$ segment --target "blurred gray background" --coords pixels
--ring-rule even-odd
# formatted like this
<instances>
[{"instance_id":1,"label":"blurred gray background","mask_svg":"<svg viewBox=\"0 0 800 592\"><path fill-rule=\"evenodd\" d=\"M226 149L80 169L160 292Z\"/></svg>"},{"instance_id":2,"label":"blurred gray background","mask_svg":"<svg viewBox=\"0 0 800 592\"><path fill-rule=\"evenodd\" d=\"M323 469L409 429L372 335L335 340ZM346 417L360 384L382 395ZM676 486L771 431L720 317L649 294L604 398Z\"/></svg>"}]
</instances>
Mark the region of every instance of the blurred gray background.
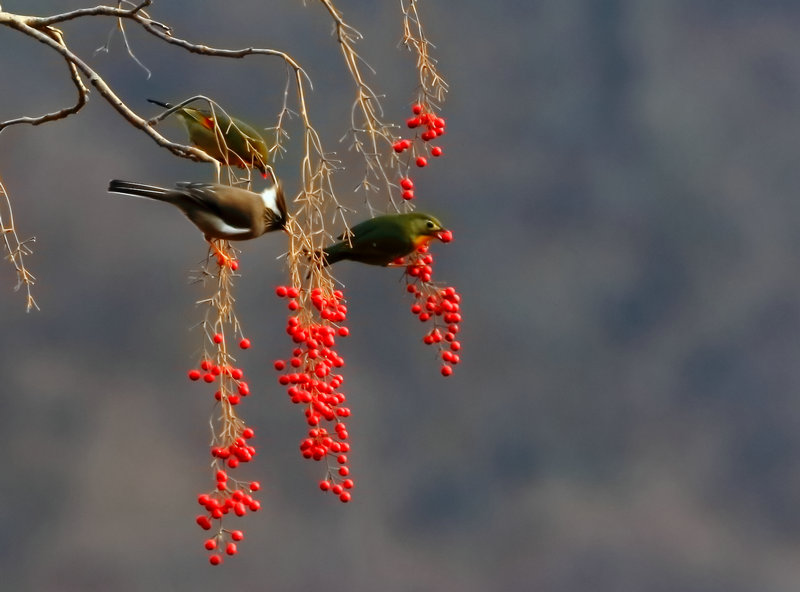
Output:
<instances>
[{"instance_id":1,"label":"blurred gray background","mask_svg":"<svg viewBox=\"0 0 800 592\"><path fill-rule=\"evenodd\" d=\"M548 0L487 2L430 0L420 6L451 92L443 111L449 122L444 157L416 176L420 206L439 215L456 233L454 243L436 246L437 275L463 292L463 364L445 381L409 310L398 272L344 263L335 272L346 285L352 337L343 341L356 490L349 506L315 490L321 467L300 458L297 449L305 424L276 381L270 362L286 355L285 310L272 291L287 276L280 260L286 240L274 235L244 245L237 312L255 347L239 356L255 392L242 407L261 453L242 472L263 482L262 511L239 521L248 536L238 557L217 568L208 567L194 497L212 486L206 460L211 391L185 380L201 338L188 330L203 314L192 304L206 293L186 279L206 252L201 235L169 207L106 195L110 177L157 183L210 179L210 167L177 159L126 123L95 93L81 114L43 127L17 126L0 133L0 174L13 199L20 233L38 237L30 263L42 312L26 314L10 265L0 265L2 433L0 564L4 590L74 591L209 590L232 585L241 589L358 591L487 590L727 592L800 590L800 232L800 34L800 4L787 0ZM175 25L178 36L222 47L265 46L290 51L315 81L309 107L327 148L356 163L337 141L348 126L353 90L321 4L309 2L156 2L152 15ZM280 106L286 71L278 60L200 58L162 44L131 27L130 42L154 76L148 81L116 37L111 53L90 57L113 25L107 18L65 23L67 39L137 110L153 115L148 96L172 101L203 92L258 126L271 126ZM4 27L0 31L0 118L43 113L69 104L74 92L60 56ZM386 98L387 117L402 122L415 95L413 57L400 50L400 2L339 2L347 20L365 34L360 53L379 73L371 82ZM93 3L3 0L4 10L45 15ZM280 166L290 195L296 194L299 148L295 143ZM360 167L337 176L338 192L353 205ZM166 122L164 132L183 139L178 124Z\"/></svg>"}]
</instances>

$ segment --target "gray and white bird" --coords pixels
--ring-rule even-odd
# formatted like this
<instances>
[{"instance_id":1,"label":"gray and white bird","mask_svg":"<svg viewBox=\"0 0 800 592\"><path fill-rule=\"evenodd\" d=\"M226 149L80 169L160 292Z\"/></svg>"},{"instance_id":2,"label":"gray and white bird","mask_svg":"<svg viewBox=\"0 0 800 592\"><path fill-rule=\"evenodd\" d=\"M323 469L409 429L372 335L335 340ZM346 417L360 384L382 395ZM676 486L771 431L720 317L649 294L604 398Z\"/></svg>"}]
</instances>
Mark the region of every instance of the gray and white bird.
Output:
<instances>
[{"instance_id":1,"label":"gray and white bird","mask_svg":"<svg viewBox=\"0 0 800 592\"><path fill-rule=\"evenodd\" d=\"M277 180L260 193L220 184L195 182L180 182L172 189L119 180L111 180L107 191L114 193L152 199L169 203L180 209L203 233L206 240L219 239L236 241L253 239L271 231L284 229L287 221L287 208L281 185Z\"/></svg>"}]
</instances>

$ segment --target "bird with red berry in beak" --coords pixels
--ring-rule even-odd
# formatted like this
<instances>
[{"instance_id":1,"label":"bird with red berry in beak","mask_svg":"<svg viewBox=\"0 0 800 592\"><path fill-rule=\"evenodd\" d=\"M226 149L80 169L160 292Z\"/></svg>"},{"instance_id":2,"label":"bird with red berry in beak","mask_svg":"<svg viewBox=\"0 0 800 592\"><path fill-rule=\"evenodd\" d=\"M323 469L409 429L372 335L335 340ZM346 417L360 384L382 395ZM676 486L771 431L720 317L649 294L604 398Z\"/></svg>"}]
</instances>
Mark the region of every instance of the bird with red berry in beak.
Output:
<instances>
[{"instance_id":1,"label":"bird with red berry in beak","mask_svg":"<svg viewBox=\"0 0 800 592\"><path fill-rule=\"evenodd\" d=\"M447 243L453 235L444 228L440 221L432 215L420 212L383 215L366 220L352 227L349 234L340 236L340 241L322 249L322 260L325 265L330 265L342 260L350 260L372 265L387 266L412 253L436 238Z\"/></svg>"}]
</instances>

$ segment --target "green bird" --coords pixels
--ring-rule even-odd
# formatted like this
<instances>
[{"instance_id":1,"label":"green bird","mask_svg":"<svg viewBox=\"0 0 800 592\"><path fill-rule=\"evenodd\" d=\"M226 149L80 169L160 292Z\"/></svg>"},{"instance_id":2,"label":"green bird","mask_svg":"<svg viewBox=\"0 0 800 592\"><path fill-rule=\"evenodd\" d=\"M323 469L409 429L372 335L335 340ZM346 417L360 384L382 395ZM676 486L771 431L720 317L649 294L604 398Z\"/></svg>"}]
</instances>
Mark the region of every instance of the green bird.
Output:
<instances>
[{"instance_id":1,"label":"green bird","mask_svg":"<svg viewBox=\"0 0 800 592\"><path fill-rule=\"evenodd\" d=\"M246 168L251 166L259 170L266 179L269 154L266 142L256 129L237 118L229 117L217 109L213 115L209 110L186 107L182 107L175 112L184 124L188 133L190 142L223 164ZM147 101L168 109L173 108L171 104L149 99Z\"/></svg>"},{"instance_id":2,"label":"green bird","mask_svg":"<svg viewBox=\"0 0 800 592\"><path fill-rule=\"evenodd\" d=\"M420 212L384 215L366 220L352 227L350 239L346 240L344 235L339 237L340 241L323 249L324 264L329 265L347 259L367 264L383 266L389 265L398 259L406 256L435 238L448 243L452 236L433 215Z\"/></svg>"}]
</instances>

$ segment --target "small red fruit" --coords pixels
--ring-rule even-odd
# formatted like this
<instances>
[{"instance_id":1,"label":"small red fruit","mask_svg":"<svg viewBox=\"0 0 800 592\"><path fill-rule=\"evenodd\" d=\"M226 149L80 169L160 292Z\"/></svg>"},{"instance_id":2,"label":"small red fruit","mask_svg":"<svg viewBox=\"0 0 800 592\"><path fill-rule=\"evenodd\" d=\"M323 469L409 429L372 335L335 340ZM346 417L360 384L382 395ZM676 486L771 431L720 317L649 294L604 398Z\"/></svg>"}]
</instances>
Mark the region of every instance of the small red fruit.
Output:
<instances>
[{"instance_id":1,"label":"small red fruit","mask_svg":"<svg viewBox=\"0 0 800 592\"><path fill-rule=\"evenodd\" d=\"M244 338L239 342L239 347L242 349L249 349L251 346L251 342L248 338Z\"/></svg>"},{"instance_id":2,"label":"small red fruit","mask_svg":"<svg viewBox=\"0 0 800 592\"><path fill-rule=\"evenodd\" d=\"M416 159L416 165L419 167L425 167L427 164L427 160L425 157L421 156Z\"/></svg>"},{"instance_id":3,"label":"small red fruit","mask_svg":"<svg viewBox=\"0 0 800 592\"><path fill-rule=\"evenodd\" d=\"M188 378L193 381L195 381L199 380L201 376L201 372L195 369L188 371Z\"/></svg>"},{"instance_id":4,"label":"small red fruit","mask_svg":"<svg viewBox=\"0 0 800 592\"><path fill-rule=\"evenodd\" d=\"M222 334L218 333L214 334L214 335L212 339L215 344L221 344L223 340L223 338Z\"/></svg>"},{"instance_id":5,"label":"small red fruit","mask_svg":"<svg viewBox=\"0 0 800 592\"><path fill-rule=\"evenodd\" d=\"M436 157L440 156L443 152L442 148L438 146L432 148L431 152L432 156Z\"/></svg>"}]
</instances>

